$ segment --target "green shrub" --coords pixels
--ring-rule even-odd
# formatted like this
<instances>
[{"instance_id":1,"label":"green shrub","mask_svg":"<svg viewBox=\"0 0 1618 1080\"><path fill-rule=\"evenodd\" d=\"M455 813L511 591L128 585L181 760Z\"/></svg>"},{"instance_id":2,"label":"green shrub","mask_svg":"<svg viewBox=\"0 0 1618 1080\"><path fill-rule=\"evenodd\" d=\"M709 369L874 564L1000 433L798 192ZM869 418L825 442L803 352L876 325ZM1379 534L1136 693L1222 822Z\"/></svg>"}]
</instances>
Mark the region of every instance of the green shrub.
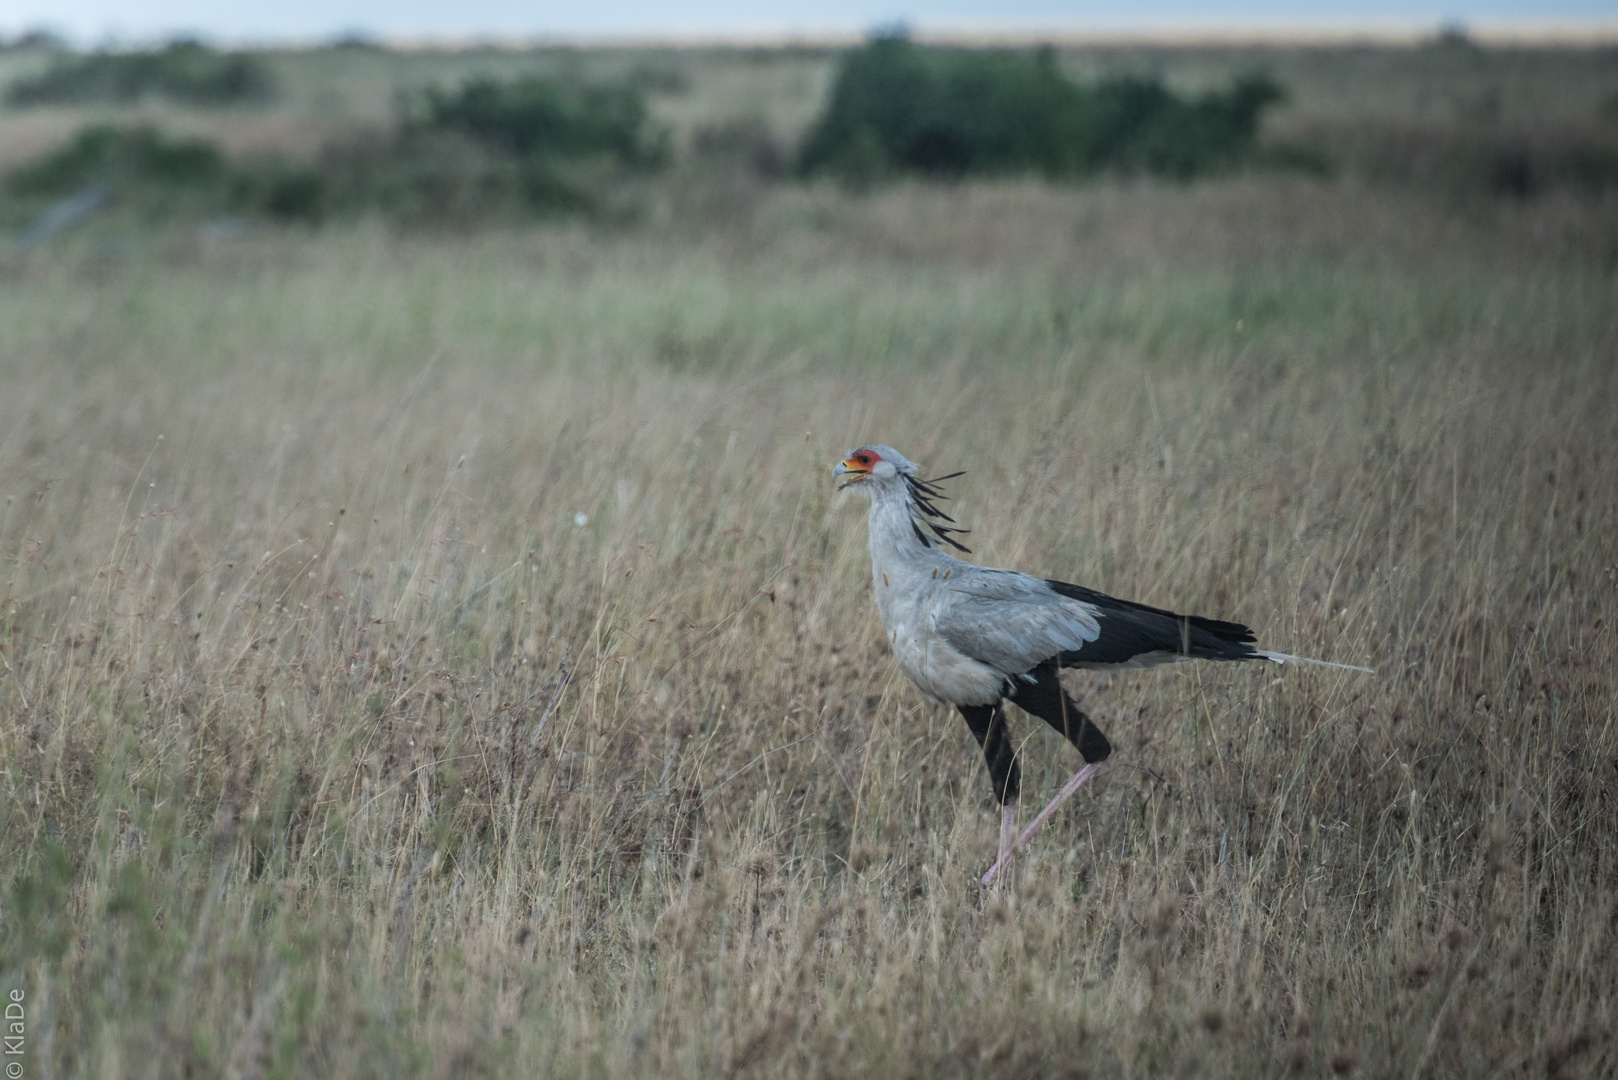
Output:
<instances>
[{"instance_id":1,"label":"green shrub","mask_svg":"<svg viewBox=\"0 0 1618 1080\"><path fill-rule=\"evenodd\" d=\"M1108 166L1184 178L1233 165L1254 149L1263 110L1283 98L1280 87L1265 76L1240 77L1226 92L1214 92L1189 101L1174 94L1155 79L1125 78L1100 83L1091 94L1094 118L1085 157L1091 168Z\"/></svg>"},{"instance_id":2,"label":"green shrub","mask_svg":"<svg viewBox=\"0 0 1618 1080\"><path fill-rule=\"evenodd\" d=\"M122 204L150 216L230 212L282 221L316 223L333 216L377 214L406 223L466 225L480 220L599 210L616 199L626 175L662 161L663 142L651 132L641 92L628 86L574 88L540 78L503 82L480 78L453 92L430 92L420 115L389 131L349 138L328 148L315 163L306 164L273 157L233 164L208 141L167 138L150 127L89 126L64 145L11 174L5 186L9 195L25 201L12 207L12 218L40 212L25 200L64 199L93 185L102 186Z\"/></svg>"},{"instance_id":3,"label":"green shrub","mask_svg":"<svg viewBox=\"0 0 1618 1080\"><path fill-rule=\"evenodd\" d=\"M801 147L798 166L805 175L828 170L865 179L883 170L949 175L1037 172L1052 177L1072 177L1107 168L1188 177L1236 163L1253 149L1263 111L1283 97L1279 86L1265 76L1240 78L1230 89L1188 101L1153 79L1127 77L1084 88L1064 77L1050 49L1027 52L922 48L900 36L879 37L844 57L826 110Z\"/></svg>"},{"instance_id":4,"label":"green shrub","mask_svg":"<svg viewBox=\"0 0 1618 1080\"><path fill-rule=\"evenodd\" d=\"M243 209L272 217L317 220L323 217L373 213L410 225L465 225L484 220L591 210L595 204L590 192L609 185L611 176L585 179L586 167L533 155L523 156L491 148L459 132L409 127L403 131L353 140L330 147L312 170L270 176L271 184L249 185Z\"/></svg>"},{"instance_id":5,"label":"green shrub","mask_svg":"<svg viewBox=\"0 0 1618 1080\"><path fill-rule=\"evenodd\" d=\"M229 203L238 212L267 217L277 221L316 224L323 220L331 210L328 180L319 169L275 159L265 159L234 168Z\"/></svg>"},{"instance_id":6,"label":"green shrub","mask_svg":"<svg viewBox=\"0 0 1618 1080\"><path fill-rule=\"evenodd\" d=\"M149 126L121 128L109 125L89 125L64 145L12 173L5 182L8 191L19 196L61 197L95 184L105 184L122 193L133 188L150 188L172 193L220 187L227 177L227 163L217 147L207 140L168 138Z\"/></svg>"},{"instance_id":7,"label":"green shrub","mask_svg":"<svg viewBox=\"0 0 1618 1080\"><path fill-rule=\"evenodd\" d=\"M16 105L108 103L131 103L153 95L195 105L227 105L265 101L273 96L273 79L261 60L246 53L222 53L194 41L176 41L159 50L122 53L104 52L60 57L40 75L14 82L7 92L7 102Z\"/></svg>"},{"instance_id":8,"label":"green shrub","mask_svg":"<svg viewBox=\"0 0 1618 1080\"><path fill-rule=\"evenodd\" d=\"M807 138L800 153L800 169L807 174L823 170L871 172L880 167L943 175L959 175L971 172L1038 171L1057 175L1074 171L1087 113L1084 92L1061 76L1050 54L924 50L902 37L882 37L845 56L826 111Z\"/></svg>"},{"instance_id":9,"label":"green shrub","mask_svg":"<svg viewBox=\"0 0 1618 1080\"><path fill-rule=\"evenodd\" d=\"M508 81L485 78L472 79L455 92L435 90L428 93L424 127L463 134L498 152L533 158L608 157L630 166L655 164L662 158L660 141L650 133L643 93L630 85L572 87L552 79L531 77Z\"/></svg>"},{"instance_id":10,"label":"green shrub","mask_svg":"<svg viewBox=\"0 0 1618 1080\"><path fill-rule=\"evenodd\" d=\"M270 216L316 219L331 214L379 213L395 220L420 224L470 224L479 220L598 210L625 174L661 165L665 156L664 139L652 129L642 90L634 84L580 86L536 76L503 81L480 76L453 90L429 90L417 114L394 130L330 146L312 173L248 185L247 207Z\"/></svg>"}]
</instances>

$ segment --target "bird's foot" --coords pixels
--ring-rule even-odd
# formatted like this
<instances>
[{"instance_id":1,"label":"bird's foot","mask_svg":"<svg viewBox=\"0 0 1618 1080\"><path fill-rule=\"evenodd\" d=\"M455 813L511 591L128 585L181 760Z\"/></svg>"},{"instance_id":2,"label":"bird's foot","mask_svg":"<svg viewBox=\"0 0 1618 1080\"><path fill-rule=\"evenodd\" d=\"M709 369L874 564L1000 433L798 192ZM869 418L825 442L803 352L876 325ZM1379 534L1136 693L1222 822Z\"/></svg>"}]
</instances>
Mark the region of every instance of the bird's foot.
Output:
<instances>
[{"instance_id":1,"label":"bird's foot","mask_svg":"<svg viewBox=\"0 0 1618 1080\"><path fill-rule=\"evenodd\" d=\"M987 888L1030 840L1055 810L1066 801L1100 769L1100 763L1089 763L1079 770L1033 820L1016 841L1008 846L1006 840L1008 826L1014 830L1015 815L1013 807L1008 807L1008 813L1003 816L1001 850L996 862L983 876L980 882L981 887Z\"/></svg>"}]
</instances>

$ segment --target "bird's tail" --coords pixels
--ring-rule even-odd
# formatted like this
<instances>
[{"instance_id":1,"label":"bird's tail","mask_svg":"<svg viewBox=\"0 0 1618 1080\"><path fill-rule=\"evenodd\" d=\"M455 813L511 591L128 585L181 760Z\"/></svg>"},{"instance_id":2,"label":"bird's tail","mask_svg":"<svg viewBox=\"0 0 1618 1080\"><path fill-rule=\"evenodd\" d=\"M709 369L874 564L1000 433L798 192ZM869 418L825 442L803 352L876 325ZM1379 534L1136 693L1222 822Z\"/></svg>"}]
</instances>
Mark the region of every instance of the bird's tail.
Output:
<instances>
[{"instance_id":1,"label":"bird's tail","mask_svg":"<svg viewBox=\"0 0 1618 1080\"><path fill-rule=\"evenodd\" d=\"M1297 656L1278 652L1255 650L1259 656L1280 664L1298 664L1322 666L1371 674L1375 674L1375 670L1371 668Z\"/></svg>"}]
</instances>

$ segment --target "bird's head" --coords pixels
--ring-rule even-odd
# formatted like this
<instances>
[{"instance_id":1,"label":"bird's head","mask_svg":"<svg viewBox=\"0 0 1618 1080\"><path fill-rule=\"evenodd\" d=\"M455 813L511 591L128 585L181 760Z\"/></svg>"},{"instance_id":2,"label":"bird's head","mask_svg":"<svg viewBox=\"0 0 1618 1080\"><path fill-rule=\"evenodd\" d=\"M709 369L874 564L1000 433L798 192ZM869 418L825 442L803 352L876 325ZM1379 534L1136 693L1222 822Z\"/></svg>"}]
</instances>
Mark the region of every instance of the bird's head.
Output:
<instances>
[{"instance_id":1,"label":"bird's head","mask_svg":"<svg viewBox=\"0 0 1618 1080\"><path fill-rule=\"evenodd\" d=\"M835 466L833 471L839 482L839 490L855 487L880 505L901 505L907 508L915 536L929 547L941 542L963 552L970 550L950 536L966 531L955 526L954 519L940 510L935 503L946 498L938 483L963 474L959 472L929 480L919 477L919 467L890 446L875 444L860 447Z\"/></svg>"},{"instance_id":2,"label":"bird's head","mask_svg":"<svg viewBox=\"0 0 1618 1080\"><path fill-rule=\"evenodd\" d=\"M892 447L878 444L863 446L855 450L834 467L833 473L838 479L839 491L857 485L868 493L877 488L900 485L903 477L916 475L918 467Z\"/></svg>"}]
</instances>

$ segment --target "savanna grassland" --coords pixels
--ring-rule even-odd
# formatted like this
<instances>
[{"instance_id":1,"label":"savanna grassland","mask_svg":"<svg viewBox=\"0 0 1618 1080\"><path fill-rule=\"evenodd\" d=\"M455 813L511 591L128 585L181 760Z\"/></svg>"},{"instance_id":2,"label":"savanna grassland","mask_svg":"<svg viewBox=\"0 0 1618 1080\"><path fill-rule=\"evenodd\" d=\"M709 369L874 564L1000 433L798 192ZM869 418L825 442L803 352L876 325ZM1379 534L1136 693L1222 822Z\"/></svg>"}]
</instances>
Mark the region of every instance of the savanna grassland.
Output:
<instances>
[{"instance_id":1,"label":"savanna grassland","mask_svg":"<svg viewBox=\"0 0 1618 1080\"><path fill-rule=\"evenodd\" d=\"M639 219L417 232L360 220L313 228L91 225L0 264L0 987L24 993L27 1076L1599 1076L1618 1067L1618 710L1618 201L1611 192L1463 198L1345 178L1245 173L1204 181L895 183L867 192L678 169ZM987 896L974 883L993 857L998 815L976 746L957 715L924 701L892 665L870 597L862 502L835 495L828 469L861 441L889 441L949 482L977 558L1254 626L1266 647L1375 667L1377 672L1195 665L1069 684L1118 751ZM1059 736L1019 716L1027 803L1047 798L1078 763ZM661 110L718 119L765 101L698 66ZM825 62L788 52L771 122L790 135L812 116ZM1582 53L1532 70L1589 77L1542 100L1598 102L1605 68ZM1342 99L1304 94L1279 125L1335 124ZM301 132L298 100L241 122ZM1380 115L1398 80L1372 80L1355 124ZM1369 49L1366 72L1418 62ZM58 114L0 114L17 131Z\"/></svg>"}]
</instances>

